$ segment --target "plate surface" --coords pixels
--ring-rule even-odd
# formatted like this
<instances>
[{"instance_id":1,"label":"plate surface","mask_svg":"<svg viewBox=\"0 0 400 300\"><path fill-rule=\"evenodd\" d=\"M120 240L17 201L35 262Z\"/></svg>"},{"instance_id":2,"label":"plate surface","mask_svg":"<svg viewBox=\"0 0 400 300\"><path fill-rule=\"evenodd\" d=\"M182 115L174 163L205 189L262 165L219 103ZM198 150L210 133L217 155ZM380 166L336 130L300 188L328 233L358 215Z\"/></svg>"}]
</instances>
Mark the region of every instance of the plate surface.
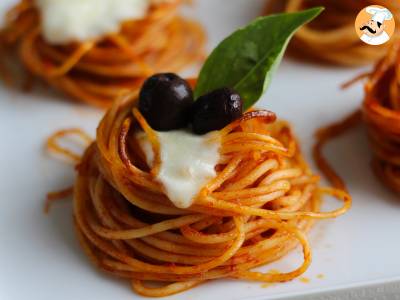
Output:
<instances>
[{"instance_id":1,"label":"plate surface","mask_svg":"<svg viewBox=\"0 0 400 300\"><path fill-rule=\"evenodd\" d=\"M0 209L0 299L39 299L43 300L98 299L131 299L140 297L132 294L128 282L118 280L96 271L83 254L75 238L72 222L71 201L64 201L56 205L47 217L42 210L44 197L47 192L69 186L73 182L74 174L72 167L51 157L45 153L43 145L46 137L59 128L80 127L94 135L94 131L102 115L101 111L63 100L63 96L41 89L31 94L26 94L0 86ZM397 235L400 225L400 200L380 185L369 168L370 154L364 129L360 126L328 146L326 153L347 183L354 198L353 210L340 218L317 223L310 235L313 251L313 263L302 280L297 279L291 282L264 287L260 283L226 280L209 282L183 294L171 297L171 299L257 299L278 299L370 285L374 284L400 281L400 240ZM334 68L305 64L285 59L272 82L270 89L258 106L275 111L279 116L292 122L307 158L311 162L310 150L313 142L313 133L318 127L343 117L358 107L362 96L362 87L358 85L344 92L339 89L339 84L357 74L361 70ZM263 5L262 0L197 0L195 16L204 23L209 33L209 48L214 47L218 41L239 26L243 25L259 14ZM291 270L300 263L300 253L298 249L283 260L261 269ZM335 200L326 199L324 207L330 209L338 205ZM10 1L1 0L0 8L4 9Z\"/></svg>"}]
</instances>

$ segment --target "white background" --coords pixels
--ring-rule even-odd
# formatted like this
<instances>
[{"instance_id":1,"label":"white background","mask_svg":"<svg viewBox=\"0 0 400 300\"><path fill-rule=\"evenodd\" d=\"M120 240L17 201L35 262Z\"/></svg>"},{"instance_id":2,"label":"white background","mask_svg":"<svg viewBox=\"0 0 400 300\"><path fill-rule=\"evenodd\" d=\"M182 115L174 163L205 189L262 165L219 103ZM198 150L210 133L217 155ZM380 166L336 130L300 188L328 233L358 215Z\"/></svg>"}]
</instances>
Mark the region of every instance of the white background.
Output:
<instances>
[{"instance_id":1,"label":"white background","mask_svg":"<svg viewBox=\"0 0 400 300\"><path fill-rule=\"evenodd\" d=\"M66 201L55 205L49 215L45 216L42 210L45 194L49 191L66 187L72 184L74 176L72 167L56 160L44 152L45 138L58 129L69 127L81 127L93 135L103 112L86 106L66 101L64 97L43 89L26 94L0 86L0 299L49 299L131 299L140 297L132 294L128 283L96 271L83 254L73 232L71 201ZM319 222L313 229L310 238L314 252L312 265L304 276L309 279L309 284L298 280L265 288L259 283L225 280L210 282L170 299L274 299L358 287L364 287L371 284L397 282L400 278L400 200L380 185L370 170L370 154L364 128L361 126L330 144L326 152L347 183L354 200L352 211L337 219ZM362 98L362 86L358 85L346 91L341 91L338 86L361 70L312 65L285 59L273 80L269 91L257 105L274 111L281 117L291 121L301 141L302 147L309 161L314 132L318 127L343 117L358 107ZM194 14L207 28L209 36L209 49L237 27L245 24L260 13L264 0L198 0ZM296 267L300 257L298 251L282 261L264 269L277 268L283 271ZM372 293L361 290L350 294L335 297L342 299L363 299ZM372 290L380 294L379 299L391 292L395 293L392 287ZM328 198L326 208L332 208L339 204ZM11 0L0 0L0 9L5 6ZM316 278L318 274L323 274L323 279Z\"/></svg>"}]
</instances>

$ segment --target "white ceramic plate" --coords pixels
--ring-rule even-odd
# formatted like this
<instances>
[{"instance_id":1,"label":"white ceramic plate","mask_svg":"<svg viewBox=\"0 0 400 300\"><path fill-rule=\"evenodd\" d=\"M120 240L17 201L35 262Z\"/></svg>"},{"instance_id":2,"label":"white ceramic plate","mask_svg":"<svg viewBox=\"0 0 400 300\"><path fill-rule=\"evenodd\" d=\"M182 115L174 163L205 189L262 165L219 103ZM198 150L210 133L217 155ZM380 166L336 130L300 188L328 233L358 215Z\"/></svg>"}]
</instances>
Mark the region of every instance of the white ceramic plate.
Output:
<instances>
[{"instance_id":1,"label":"white ceramic plate","mask_svg":"<svg viewBox=\"0 0 400 300\"><path fill-rule=\"evenodd\" d=\"M45 138L57 129L68 127L81 127L93 134L103 112L92 108L66 101L61 97L44 90L26 94L0 87L0 299L20 300L25 299L57 300L82 299L131 299L140 297L132 293L128 283L97 272L82 253L74 234L70 200L57 204L47 217L42 210L44 197L47 192L68 186L73 182L74 174L72 167L56 160L45 153L43 145ZM354 204L351 211L338 219L318 222L310 234L313 251L313 263L304 276L310 281L306 284L297 279L289 283L277 284L267 288L258 283L228 280L220 280L207 283L185 293L171 297L173 299L276 299L332 292L347 288L364 287L377 283L388 283L400 280L400 238L400 200L381 186L373 175L369 166L370 154L364 130L360 127L330 145L326 152L347 183L354 198ZM339 84L357 74L360 70L323 67L285 60L274 78L270 89L258 106L275 111L281 117L291 121L301 141L303 150L311 163L310 151L313 141L313 133L318 127L342 117L352 111L361 103L362 89L360 85L344 92L338 89ZM195 14L209 30L210 49L221 39L240 25L244 25L259 13L264 2L260 0L198 0ZM286 258L262 269L291 270L300 262L300 254L298 249ZM327 198L325 208L332 208L339 204ZM9 0L0 0L0 6L6 7Z\"/></svg>"}]
</instances>

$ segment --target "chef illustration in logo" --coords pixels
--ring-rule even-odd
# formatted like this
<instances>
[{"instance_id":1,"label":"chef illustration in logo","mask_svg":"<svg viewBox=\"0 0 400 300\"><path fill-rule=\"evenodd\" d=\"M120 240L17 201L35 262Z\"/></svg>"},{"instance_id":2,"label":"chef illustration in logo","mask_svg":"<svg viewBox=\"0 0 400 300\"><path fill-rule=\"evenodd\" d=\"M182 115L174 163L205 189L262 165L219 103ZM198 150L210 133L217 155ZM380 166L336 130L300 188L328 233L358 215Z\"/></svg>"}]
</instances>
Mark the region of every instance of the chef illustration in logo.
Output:
<instances>
[{"instance_id":1,"label":"chef illustration in logo","mask_svg":"<svg viewBox=\"0 0 400 300\"><path fill-rule=\"evenodd\" d=\"M389 33L385 30L389 29L387 25L391 20L394 24L393 15L388 9L375 6L369 6L365 8L365 12L369 15L369 20L360 24L359 25L360 34L360 39L364 42L370 45L380 45L386 43L390 38L393 32ZM357 19L356 24L357 26ZM359 19L359 17L356 18Z\"/></svg>"}]
</instances>

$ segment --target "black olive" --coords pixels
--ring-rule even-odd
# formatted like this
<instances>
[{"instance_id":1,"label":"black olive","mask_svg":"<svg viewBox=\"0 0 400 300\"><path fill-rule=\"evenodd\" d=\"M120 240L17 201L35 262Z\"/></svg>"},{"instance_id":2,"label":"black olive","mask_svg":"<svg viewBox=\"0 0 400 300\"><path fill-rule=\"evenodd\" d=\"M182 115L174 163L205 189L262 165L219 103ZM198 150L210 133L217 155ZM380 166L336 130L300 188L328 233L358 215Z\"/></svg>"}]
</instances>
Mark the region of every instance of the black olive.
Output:
<instances>
[{"instance_id":1,"label":"black olive","mask_svg":"<svg viewBox=\"0 0 400 300\"><path fill-rule=\"evenodd\" d=\"M176 74L170 73L164 73L160 74L156 74L150 77L144 82L139 95L139 109L151 127L156 130L161 131L165 131L182 128L186 126L190 120L190 112L193 101L193 93L191 88L187 82Z\"/></svg>"},{"instance_id":2,"label":"black olive","mask_svg":"<svg viewBox=\"0 0 400 300\"><path fill-rule=\"evenodd\" d=\"M195 134L204 134L211 131L221 129L242 115L243 103L240 96L237 92L230 88L220 88L198 98L194 104L192 112L193 116L192 123L192 127Z\"/></svg>"}]
</instances>

